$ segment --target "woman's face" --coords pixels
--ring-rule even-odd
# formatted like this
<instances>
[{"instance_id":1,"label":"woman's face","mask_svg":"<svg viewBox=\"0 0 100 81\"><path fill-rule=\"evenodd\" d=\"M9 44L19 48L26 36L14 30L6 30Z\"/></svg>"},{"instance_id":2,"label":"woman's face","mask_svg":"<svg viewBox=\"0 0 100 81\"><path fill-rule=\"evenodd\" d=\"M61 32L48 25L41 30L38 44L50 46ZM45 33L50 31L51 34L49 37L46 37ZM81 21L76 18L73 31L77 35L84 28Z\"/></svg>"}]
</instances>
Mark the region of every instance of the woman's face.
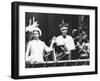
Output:
<instances>
[{"instance_id":1,"label":"woman's face","mask_svg":"<svg viewBox=\"0 0 100 81\"><path fill-rule=\"evenodd\" d=\"M33 34L32 34L35 40L39 39L39 32L37 31L33 31Z\"/></svg>"}]
</instances>

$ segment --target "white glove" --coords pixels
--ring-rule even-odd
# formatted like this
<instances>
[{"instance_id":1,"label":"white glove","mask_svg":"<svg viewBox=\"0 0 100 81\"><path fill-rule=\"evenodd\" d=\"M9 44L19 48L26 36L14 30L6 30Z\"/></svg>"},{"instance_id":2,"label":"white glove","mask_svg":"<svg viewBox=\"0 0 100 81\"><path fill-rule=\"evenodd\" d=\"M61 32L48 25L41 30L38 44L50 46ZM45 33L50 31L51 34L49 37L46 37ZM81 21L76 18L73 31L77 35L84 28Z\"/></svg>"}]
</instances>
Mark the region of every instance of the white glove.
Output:
<instances>
[{"instance_id":1,"label":"white glove","mask_svg":"<svg viewBox=\"0 0 100 81\"><path fill-rule=\"evenodd\" d=\"M56 36L53 36L51 43L54 44L56 41Z\"/></svg>"}]
</instances>

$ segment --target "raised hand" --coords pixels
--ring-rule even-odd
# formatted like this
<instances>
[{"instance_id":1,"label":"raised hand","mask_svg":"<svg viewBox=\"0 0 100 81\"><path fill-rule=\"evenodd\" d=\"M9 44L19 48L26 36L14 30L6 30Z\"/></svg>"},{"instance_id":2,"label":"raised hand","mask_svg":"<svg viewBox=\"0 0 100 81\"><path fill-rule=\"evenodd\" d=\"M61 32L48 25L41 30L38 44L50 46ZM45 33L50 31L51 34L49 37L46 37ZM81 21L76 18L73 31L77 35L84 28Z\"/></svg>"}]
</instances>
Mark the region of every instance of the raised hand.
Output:
<instances>
[{"instance_id":1,"label":"raised hand","mask_svg":"<svg viewBox=\"0 0 100 81\"><path fill-rule=\"evenodd\" d=\"M53 45L56 41L56 36L53 36L51 43L53 43Z\"/></svg>"}]
</instances>

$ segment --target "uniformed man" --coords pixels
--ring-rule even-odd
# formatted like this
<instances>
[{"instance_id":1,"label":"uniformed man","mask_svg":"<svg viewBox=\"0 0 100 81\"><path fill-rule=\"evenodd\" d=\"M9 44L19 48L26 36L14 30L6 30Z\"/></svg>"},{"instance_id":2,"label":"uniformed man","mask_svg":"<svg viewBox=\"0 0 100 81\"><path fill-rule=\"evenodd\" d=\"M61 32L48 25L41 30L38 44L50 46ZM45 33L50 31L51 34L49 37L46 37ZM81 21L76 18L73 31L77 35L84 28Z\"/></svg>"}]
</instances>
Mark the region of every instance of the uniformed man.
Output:
<instances>
[{"instance_id":1,"label":"uniformed man","mask_svg":"<svg viewBox=\"0 0 100 81\"><path fill-rule=\"evenodd\" d=\"M60 30L62 34L58 36L57 37L55 40L56 46L59 48L56 48L56 52L59 52L57 53L62 52L69 53L70 55L71 50L74 50L75 48L75 46L73 38L67 34L68 30L68 24L64 23L64 20L61 21L63 22L59 25L60 29ZM59 49L60 46L61 52ZM57 49L58 49L58 50L57 51Z\"/></svg>"}]
</instances>

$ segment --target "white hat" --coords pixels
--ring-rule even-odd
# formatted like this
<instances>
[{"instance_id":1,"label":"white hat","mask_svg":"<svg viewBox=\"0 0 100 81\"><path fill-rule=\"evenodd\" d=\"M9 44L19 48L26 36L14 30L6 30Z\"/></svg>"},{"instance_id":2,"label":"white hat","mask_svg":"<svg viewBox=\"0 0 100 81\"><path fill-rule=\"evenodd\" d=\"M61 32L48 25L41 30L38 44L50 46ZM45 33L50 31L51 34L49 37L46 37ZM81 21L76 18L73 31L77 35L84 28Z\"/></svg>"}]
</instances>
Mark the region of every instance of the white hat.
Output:
<instances>
[{"instance_id":1,"label":"white hat","mask_svg":"<svg viewBox=\"0 0 100 81\"><path fill-rule=\"evenodd\" d=\"M42 33L41 30L37 27L36 27L32 29L34 30L32 31L39 31L41 37Z\"/></svg>"},{"instance_id":2,"label":"white hat","mask_svg":"<svg viewBox=\"0 0 100 81\"><path fill-rule=\"evenodd\" d=\"M35 17L33 17L33 24L31 24L31 18L29 21L29 26L26 27L26 33L27 31L32 32L36 30L37 31L39 31L41 37L42 33L41 31L38 27L38 25L39 25L37 21L35 21Z\"/></svg>"}]
</instances>

